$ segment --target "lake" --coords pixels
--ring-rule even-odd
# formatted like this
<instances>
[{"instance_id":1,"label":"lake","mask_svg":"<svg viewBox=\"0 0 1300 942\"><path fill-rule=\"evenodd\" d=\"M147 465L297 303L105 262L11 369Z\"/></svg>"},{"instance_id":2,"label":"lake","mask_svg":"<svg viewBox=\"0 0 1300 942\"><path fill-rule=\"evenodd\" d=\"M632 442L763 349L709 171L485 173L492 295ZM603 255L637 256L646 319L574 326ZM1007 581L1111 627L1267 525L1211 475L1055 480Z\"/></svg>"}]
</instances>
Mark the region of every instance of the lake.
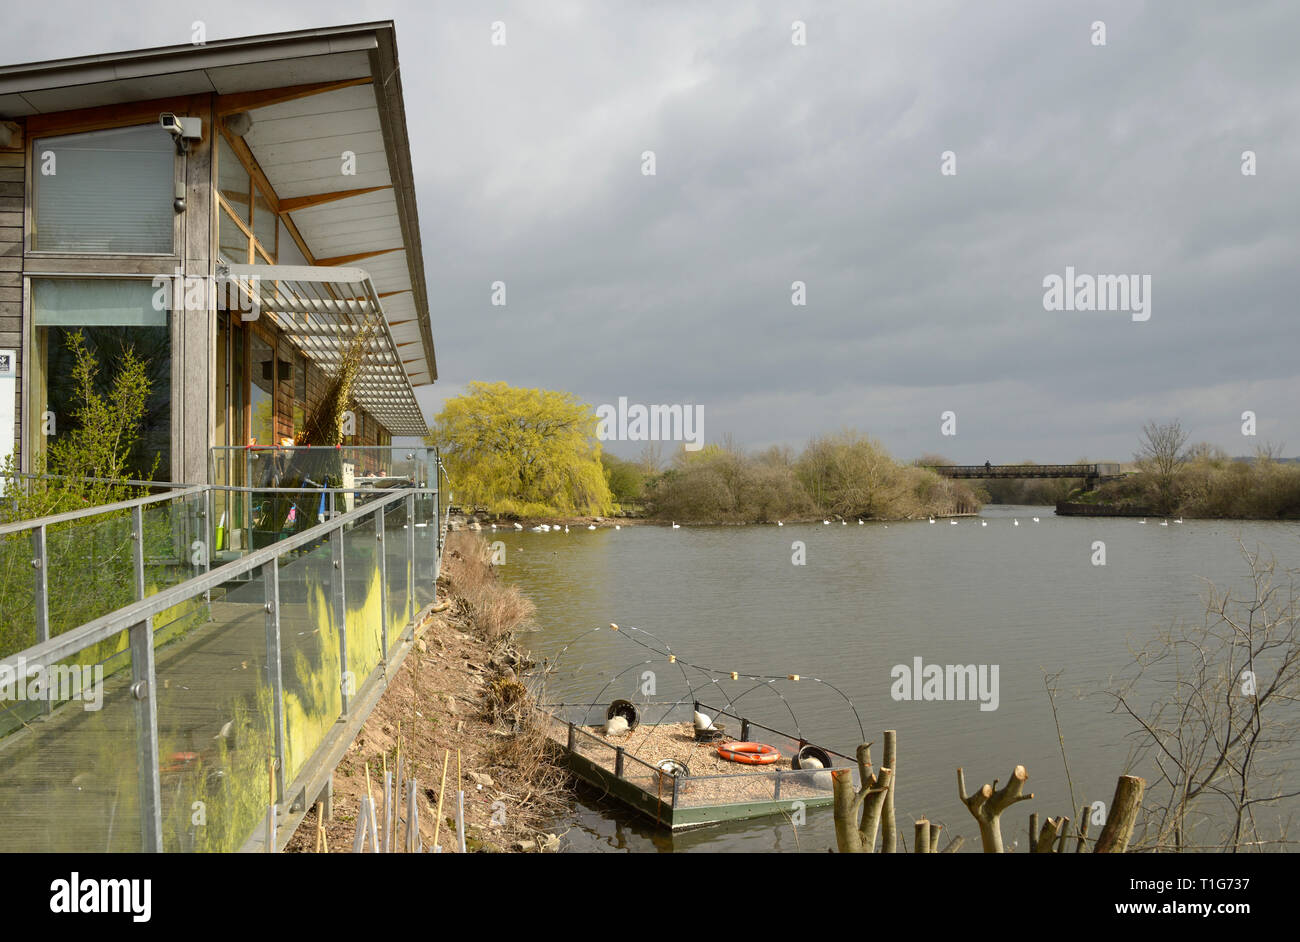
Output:
<instances>
[{"instance_id":1,"label":"lake","mask_svg":"<svg viewBox=\"0 0 1300 942\"><path fill-rule=\"evenodd\" d=\"M966 850L979 849L978 830L956 794L956 767L965 766L968 789L1008 776L1015 765L1025 764L1036 800L1015 805L1002 822L1006 843L1025 842L1029 812L1075 817L1043 675L1060 671L1058 711L1077 802L1110 801L1117 776L1124 772L1134 725L1111 711L1107 680L1132 665L1130 646L1140 646L1177 620L1202 623L1208 579L1220 587L1245 585L1249 573L1236 541L1268 549L1282 568L1300 566L1300 526L1293 522L1188 521L1161 527L1159 519L1054 517L1051 507L989 506L980 517L938 522L672 528L642 525L570 532L484 531L506 547L503 577L520 585L537 604L540 630L522 638L536 656L553 658L568 644L557 673L548 680L547 699L604 703L618 696L643 702L644 670L654 671L656 700L691 699L688 683L713 706L756 685L742 680L712 684L702 672L684 670L607 625L635 626L665 642L684 661L729 672L802 677L746 693L735 709L754 719L850 754L860 740L858 719L843 698L813 677L832 684L851 700L879 763L883 729L898 729L897 808L900 834L911 846L911 821L923 815L966 837ZM570 819L556 824L571 851L824 851L835 843L830 809L811 809L800 828L779 817L710 827L670 837L613 806L584 795ZM998 666L997 709L982 710L977 700L895 700L893 666L912 666L917 657L925 664ZM1105 565L1094 565L1096 540L1105 544ZM805 563L795 566L796 542L804 545Z\"/></svg>"}]
</instances>

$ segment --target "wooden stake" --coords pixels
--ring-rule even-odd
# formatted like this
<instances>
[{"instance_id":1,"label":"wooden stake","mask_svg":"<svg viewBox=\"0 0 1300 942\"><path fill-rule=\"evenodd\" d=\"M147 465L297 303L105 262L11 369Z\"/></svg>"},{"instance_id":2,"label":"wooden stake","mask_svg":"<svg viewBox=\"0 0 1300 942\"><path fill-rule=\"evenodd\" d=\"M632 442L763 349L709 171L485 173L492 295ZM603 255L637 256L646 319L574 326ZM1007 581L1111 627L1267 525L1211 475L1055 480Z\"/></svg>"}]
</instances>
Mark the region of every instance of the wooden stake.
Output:
<instances>
[{"instance_id":1,"label":"wooden stake","mask_svg":"<svg viewBox=\"0 0 1300 942\"><path fill-rule=\"evenodd\" d=\"M317 823L316 821L316 831L315 852L319 853L323 852L328 854L328 840L324 825L324 803L319 800L316 804Z\"/></svg>"},{"instance_id":2,"label":"wooden stake","mask_svg":"<svg viewBox=\"0 0 1300 942\"><path fill-rule=\"evenodd\" d=\"M392 799L393 777L392 773L386 771L384 777L384 802L382 824L381 851L385 853L391 852L392 844L391 840L393 819L393 804Z\"/></svg>"},{"instance_id":3,"label":"wooden stake","mask_svg":"<svg viewBox=\"0 0 1300 942\"><path fill-rule=\"evenodd\" d=\"M444 749L444 763L439 793L435 822L434 845L436 851L438 844L438 837L442 818L443 796L445 789L446 777L449 761L449 749Z\"/></svg>"},{"instance_id":4,"label":"wooden stake","mask_svg":"<svg viewBox=\"0 0 1300 942\"><path fill-rule=\"evenodd\" d=\"M1105 825L1094 846L1094 853L1124 853L1127 848L1141 803L1146 781L1138 776L1125 775L1119 777L1112 802Z\"/></svg>"}]
</instances>

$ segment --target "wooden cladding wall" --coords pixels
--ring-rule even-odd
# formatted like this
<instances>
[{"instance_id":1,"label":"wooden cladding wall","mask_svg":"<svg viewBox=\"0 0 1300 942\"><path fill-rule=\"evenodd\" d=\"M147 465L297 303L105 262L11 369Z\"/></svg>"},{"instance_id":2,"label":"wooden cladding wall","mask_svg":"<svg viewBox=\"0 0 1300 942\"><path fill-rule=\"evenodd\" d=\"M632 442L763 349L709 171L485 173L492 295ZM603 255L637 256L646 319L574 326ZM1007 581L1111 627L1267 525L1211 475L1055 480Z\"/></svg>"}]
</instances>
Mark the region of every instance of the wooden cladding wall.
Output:
<instances>
[{"instance_id":1,"label":"wooden cladding wall","mask_svg":"<svg viewBox=\"0 0 1300 942\"><path fill-rule=\"evenodd\" d=\"M23 235L25 172L25 144L21 125L16 125L20 134L10 148L0 149L0 349L14 350L16 359L14 454L15 462L21 459L23 322Z\"/></svg>"}]
</instances>

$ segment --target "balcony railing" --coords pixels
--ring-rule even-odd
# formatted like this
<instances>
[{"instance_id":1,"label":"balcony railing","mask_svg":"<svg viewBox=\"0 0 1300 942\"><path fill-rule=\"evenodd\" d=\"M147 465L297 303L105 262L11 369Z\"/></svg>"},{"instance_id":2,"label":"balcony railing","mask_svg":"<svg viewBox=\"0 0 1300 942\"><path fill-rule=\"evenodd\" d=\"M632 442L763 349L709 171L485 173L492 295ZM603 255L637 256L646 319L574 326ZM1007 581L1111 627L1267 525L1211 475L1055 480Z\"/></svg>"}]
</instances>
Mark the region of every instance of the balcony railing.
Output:
<instances>
[{"instance_id":1,"label":"balcony railing","mask_svg":"<svg viewBox=\"0 0 1300 942\"><path fill-rule=\"evenodd\" d=\"M433 601L440 560L440 500L426 478L413 478L403 487L311 490L313 501L324 496L325 510L280 531L267 546L243 545L220 556L218 507L303 494L308 489L258 489L228 484L190 486L108 506L0 526L0 591L8 592L0 617L0 829L9 848L30 851L224 851L284 845L293 816L314 799L413 641L415 619Z\"/></svg>"}]
</instances>

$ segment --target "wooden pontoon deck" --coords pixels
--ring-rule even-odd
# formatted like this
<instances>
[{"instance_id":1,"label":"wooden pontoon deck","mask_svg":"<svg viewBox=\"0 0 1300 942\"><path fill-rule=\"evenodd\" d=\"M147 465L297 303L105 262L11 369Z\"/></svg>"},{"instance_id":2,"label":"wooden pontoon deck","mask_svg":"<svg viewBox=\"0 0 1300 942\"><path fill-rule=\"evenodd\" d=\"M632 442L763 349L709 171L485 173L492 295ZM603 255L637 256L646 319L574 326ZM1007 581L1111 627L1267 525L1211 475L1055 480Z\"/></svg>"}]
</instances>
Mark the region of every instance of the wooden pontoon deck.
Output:
<instances>
[{"instance_id":1,"label":"wooden pontoon deck","mask_svg":"<svg viewBox=\"0 0 1300 942\"><path fill-rule=\"evenodd\" d=\"M792 814L802 809L831 804L832 796L830 772L791 769L791 759L802 741L783 734L755 734L754 738L777 747L783 758L769 765L751 765L729 761L718 756L718 745L733 740L730 736L714 743L697 742L691 722L646 723L619 735L606 736L602 726L571 724L548 710L545 723L549 737L573 774L664 827L675 830L721 822L778 814ZM669 759L686 764L690 774L675 776L656 767L660 761ZM850 764L837 759L837 766Z\"/></svg>"}]
</instances>

